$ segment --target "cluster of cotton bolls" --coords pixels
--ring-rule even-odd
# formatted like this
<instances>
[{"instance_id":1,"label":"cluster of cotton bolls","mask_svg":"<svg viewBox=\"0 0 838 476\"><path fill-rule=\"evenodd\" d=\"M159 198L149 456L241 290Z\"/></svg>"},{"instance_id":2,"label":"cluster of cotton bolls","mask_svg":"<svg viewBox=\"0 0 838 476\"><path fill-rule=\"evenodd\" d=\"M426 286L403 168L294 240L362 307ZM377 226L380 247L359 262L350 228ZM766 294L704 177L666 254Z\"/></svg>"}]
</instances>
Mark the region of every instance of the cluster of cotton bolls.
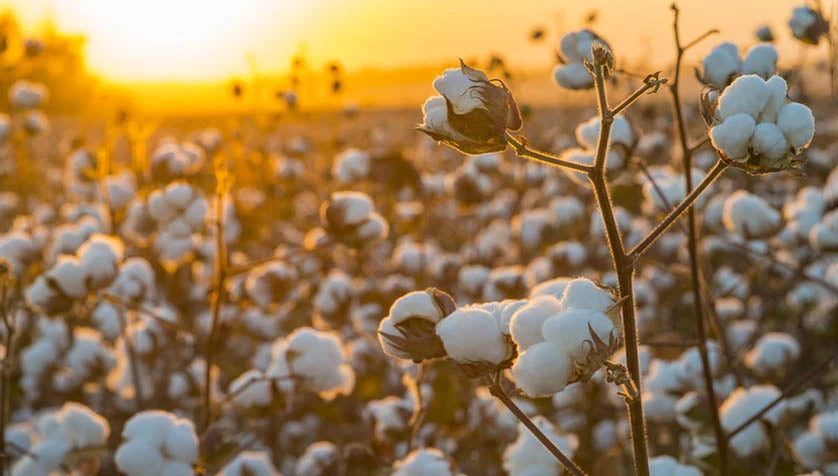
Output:
<instances>
[{"instance_id":1,"label":"cluster of cotton bolls","mask_svg":"<svg viewBox=\"0 0 838 476\"><path fill-rule=\"evenodd\" d=\"M708 98L710 114L709 120L711 127L709 132L713 145L725 159L757 171L786 169L795 165L795 157L808 148L812 141L815 131L815 121L811 110L805 105L787 99L788 88L785 80L779 76L771 76L767 81L755 74L747 74L737 78L719 94L711 92Z\"/></svg>"},{"instance_id":2,"label":"cluster of cotton bolls","mask_svg":"<svg viewBox=\"0 0 838 476\"><path fill-rule=\"evenodd\" d=\"M176 179L190 176L200 171L204 164L205 160L205 150L193 143L180 143L170 139L162 141L152 154L150 166L152 175L155 179L166 182Z\"/></svg>"},{"instance_id":3,"label":"cluster of cotton bolls","mask_svg":"<svg viewBox=\"0 0 838 476\"><path fill-rule=\"evenodd\" d=\"M85 468L98 468L100 460L104 453L103 448L110 434L110 427L107 420L87 407L77 403L65 403L59 410L40 415L35 425L33 439L25 455L16 462L12 469L11 475L22 476L40 474L53 474L59 471L70 471Z\"/></svg>"},{"instance_id":4,"label":"cluster of cotton bolls","mask_svg":"<svg viewBox=\"0 0 838 476\"><path fill-rule=\"evenodd\" d=\"M123 442L115 453L115 464L120 471L128 476L153 475L194 475L193 465L198 459L198 442L193 423L187 419L179 418L168 412L153 410L138 413L126 422L122 432Z\"/></svg>"},{"instance_id":5,"label":"cluster of cotton bolls","mask_svg":"<svg viewBox=\"0 0 838 476\"><path fill-rule=\"evenodd\" d=\"M156 190L148 196L148 212L150 217L156 224L158 230L155 240L155 247L160 254L161 260L168 262L179 262L187 257L189 253L193 251L196 245L196 234L204 229L208 207L205 200L195 188L184 182L173 182L161 190Z\"/></svg>"},{"instance_id":6,"label":"cluster of cotton bolls","mask_svg":"<svg viewBox=\"0 0 838 476\"><path fill-rule=\"evenodd\" d=\"M49 125L49 121L45 113L37 108L44 106L49 97L49 90L42 84L33 82L23 79L18 79L10 86L8 91L9 103L15 111L20 117L22 130L31 135L35 135L45 131Z\"/></svg>"}]
</instances>

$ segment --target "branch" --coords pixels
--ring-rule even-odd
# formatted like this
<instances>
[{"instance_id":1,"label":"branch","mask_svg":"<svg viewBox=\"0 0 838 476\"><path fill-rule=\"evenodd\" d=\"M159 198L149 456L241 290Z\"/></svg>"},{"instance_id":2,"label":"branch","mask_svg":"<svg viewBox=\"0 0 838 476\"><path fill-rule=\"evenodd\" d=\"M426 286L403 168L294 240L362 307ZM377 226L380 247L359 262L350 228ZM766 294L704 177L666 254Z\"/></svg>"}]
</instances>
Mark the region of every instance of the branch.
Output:
<instances>
[{"instance_id":1,"label":"branch","mask_svg":"<svg viewBox=\"0 0 838 476\"><path fill-rule=\"evenodd\" d=\"M589 173L593 168L589 165L582 164L575 162L566 160L531 149L527 146L525 138L515 138L511 133L507 132L507 141L513 148L518 156L544 164L555 167L569 169L584 173Z\"/></svg>"}]
</instances>

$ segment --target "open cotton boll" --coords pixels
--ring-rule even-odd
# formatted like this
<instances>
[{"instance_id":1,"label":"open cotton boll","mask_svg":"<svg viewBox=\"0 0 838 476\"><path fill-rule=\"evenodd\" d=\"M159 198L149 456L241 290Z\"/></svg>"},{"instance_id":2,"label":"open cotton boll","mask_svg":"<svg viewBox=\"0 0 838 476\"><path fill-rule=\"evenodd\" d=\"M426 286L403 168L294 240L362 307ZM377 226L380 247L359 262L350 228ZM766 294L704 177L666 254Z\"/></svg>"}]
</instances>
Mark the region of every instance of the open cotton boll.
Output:
<instances>
[{"instance_id":1,"label":"open cotton boll","mask_svg":"<svg viewBox=\"0 0 838 476\"><path fill-rule=\"evenodd\" d=\"M525 350L536 343L543 342L542 329L545 320L550 317L559 313L564 309L560 301L555 297L548 295L542 295L532 299L525 305L517 310L512 316L510 322L510 335L518 347L519 352Z\"/></svg>"},{"instance_id":2,"label":"open cotton boll","mask_svg":"<svg viewBox=\"0 0 838 476\"><path fill-rule=\"evenodd\" d=\"M181 418L175 421L174 425L170 428L166 436L164 447L167 455L176 460L192 463L198 460L198 441L193 423L189 420Z\"/></svg>"},{"instance_id":3,"label":"open cotton boll","mask_svg":"<svg viewBox=\"0 0 838 476\"><path fill-rule=\"evenodd\" d=\"M719 99L717 114L719 119L724 120L743 113L749 115L752 119L756 118L766 105L770 96L770 92L764 80L758 76L753 74L740 76L732 82L724 91Z\"/></svg>"},{"instance_id":4,"label":"open cotton boll","mask_svg":"<svg viewBox=\"0 0 838 476\"><path fill-rule=\"evenodd\" d=\"M578 62L562 65L557 65L553 71L553 78L559 86L569 89L575 90L592 88L594 83L594 79L583 63Z\"/></svg>"},{"instance_id":5,"label":"open cotton boll","mask_svg":"<svg viewBox=\"0 0 838 476\"><path fill-rule=\"evenodd\" d=\"M531 289L530 294L530 299L543 295L547 295L552 296L558 299L561 299L567 286L572 280L571 278L563 277L558 277L538 284Z\"/></svg>"},{"instance_id":6,"label":"open cotton boll","mask_svg":"<svg viewBox=\"0 0 838 476\"><path fill-rule=\"evenodd\" d=\"M565 389L573 371L573 364L567 352L550 342L541 342L530 346L518 356L511 370L518 388L529 396L534 398L552 395Z\"/></svg>"},{"instance_id":7,"label":"open cotton boll","mask_svg":"<svg viewBox=\"0 0 838 476\"><path fill-rule=\"evenodd\" d=\"M59 258L55 266L47 272L47 278L52 280L59 288L64 293L68 296L74 298L81 298L87 295L88 291L85 281L85 269L76 257L62 254Z\"/></svg>"},{"instance_id":8,"label":"open cotton boll","mask_svg":"<svg viewBox=\"0 0 838 476\"><path fill-rule=\"evenodd\" d=\"M782 107L785 105L788 92L788 86L784 78L778 75L774 75L766 81L766 85L769 91L769 98L758 118L760 123L766 122L771 123L775 123Z\"/></svg>"},{"instance_id":9,"label":"open cotton boll","mask_svg":"<svg viewBox=\"0 0 838 476\"><path fill-rule=\"evenodd\" d=\"M763 43L753 46L746 55L742 63L741 70L742 74L755 74L765 79L772 77L776 72L776 67L778 59L778 53L775 47L770 44Z\"/></svg>"},{"instance_id":10,"label":"open cotton boll","mask_svg":"<svg viewBox=\"0 0 838 476\"><path fill-rule=\"evenodd\" d=\"M328 476L337 472L340 456L340 451L334 444L328 441L319 441L309 445L302 456L296 462L294 474L302 475L321 476Z\"/></svg>"},{"instance_id":11,"label":"open cotton boll","mask_svg":"<svg viewBox=\"0 0 838 476\"><path fill-rule=\"evenodd\" d=\"M165 467L166 461L158 449L152 446L144 440L138 439L125 442L117 449L114 460L117 467L120 471L128 476L136 476L157 475L161 473Z\"/></svg>"},{"instance_id":12,"label":"open cotton boll","mask_svg":"<svg viewBox=\"0 0 838 476\"><path fill-rule=\"evenodd\" d=\"M271 462L269 454L264 451L245 450L240 453L229 463L221 470L220 476L275 476L279 474Z\"/></svg>"},{"instance_id":13,"label":"open cotton boll","mask_svg":"<svg viewBox=\"0 0 838 476\"><path fill-rule=\"evenodd\" d=\"M782 224L782 217L779 211L775 210L764 200L760 197L743 190L738 190L729 196L724 205L723 218L723 224L728 230L745 238L761 238L769 236L778 231Z\"/></svg>"},{"instance_id":14,"label":"open cotton boll","mask_svg":"<svg viewBox=\"0 0 838 476\"><path fill-rule=\"evenodd\" d=\"M761 123L756 126L752 140L752 145L755 151L760 154L771 160L776 160L785 156L789 151L789 145L782 131L776 124L766 122Z\"/></svg>"},{"instance_id":15,"label":"open cotton boll","mask_svg":"<svg viewBox=\"0 0 838 476\"><path fill-rule=\"evenodd\" d=\"M445 70L442 75L436 78L433 82L433 88L447 100L454 114L461 115L466 114L476 109L486 107L481 99L480 94L467 94L478 81L488 81L488 77L482 72L472 69L468 73L459 67ZM471 75L477 75L473 78Z\"/></svg>"},{"instance_id":16,"label":"open cotton boll","mask_svg":"<svg viewBox=\"0 0 838 476\"><path fill-rule=\"evenodd\" d=\"M737 388L722 404L720 408L720 415L723 428L729 432L748 420L782 394L774 385L758 385L748 388ZM738 456L744 458L763 450L768 445L768 437L763 426L756 421L734 436L730 441L731 447ZM776 425L786 410L787 406L785 402L781 402L768 411L762 418Z\"/></svg>"},{"instance_id":17,"label":"open cotton boll","mask_svg":"<svg viewBox=\"0 0 838 476\"><path fill-rule=\"evenodd\" d=\"M748 352L745 356L745 362L747 366L759 374L763 374L784 369L791 362L799 357L801 351L800 346L795 338L789 334L776 332L769 332L762 336L757 342L753 349Z\"/></svg>"},{"instance_id":18,"label":"open cotton boll","mask_svg":"<svg viewBox=\"0 0 838 476\"><path fill-rule=\"evenodd\" d=\"M117 276L119 262L123 259L124 249L122 242L117 238L101 234L94 234L86 243L79 248L80 265L85 269L85 280L92 289L97 289L109 285Z\"/></svg>"},{"instance_id":19,"label":"open cotton boll","mask_svg":"<svg viewBox=\"0 0 838 476\"><path fill-rule=\"evenodd\" d=\"M370 172L371 160L369 153L355 148L350 148L345 150L336 156L334 162L332 169L332 176L342 183L346 184L350 184L366 178Z\"/></svg>"},{"instance_id":20,"label":"open cotton boll","mask_svg":"<svg viewBox=\"0 0 838 476\"><path fill-rule=\"evenodd\" d=\"M523 424L518 424L518 438L506 448L503 454L503 468L511 476L559 475L564 471L563 467L541 443ZM535 424L567 457L572 458L579 445L578 438L573 434L560 435L550 421L540 415L533 418Z\"/></svg>"},{"instance_id":21,"label":"open cotton boll","mask_svg":"<svg viewBox=\"0 0 838 476\"><path fill-rule=\"evenodd\" d=\"M808 239L811 246L816 250L823 252L830 252L838 249L838 208L825 215L822 220L811 228L808 235Z\"/></svg>"},{"instance_id":22,"label":"open cotton boll","mask_svg":"<svg viewBox=\"0 0 838 476\"><path fill-rule=\"evenodd\" d=\"M610 291L599 286L591 280L584 278L576 278L566 284L562 295L561 304L566 309L587 309L602 312L604 312L615 304Z\"/></svg>"},{"instance_id":23,"label":"open cotton boll","mask_svg":"<svg viewBox=\"0 0 838 476\"><path fill-rule=\"evenodd\" d=\"M55 438L47 438L40 441L32 447L28 454L19 459L12 468L12 476L48 475L55 474L59 471L62 464L65 458L72 448L66 442L61 439Z\"/></svg>"},{"instance_id":24,"label":"open cotton boll","mask_svg":"<svg viewBox=\"0 0 838 476\"><path fill-rule=\"evenodd\" d=\"M588 120L578 125L575 131L576 139L579 144L589 149L595 149L598 142L598 136L600 128L600 119L597 117L593 117Z\"/></svg>"},{"instance_id":25,"label":"open cotton boll","mask_svg":"<svg viewBox=\"0 0 838 476\"><path fill-rule=\"evenodd\" d=\"M509 357L511 349L504 336L495 317L488 311L475 307L457 309L436 325L436 333L440 338L447 353L452 359L460 363L485 362L498 365Z\"/></svg>"},{"instance_id":26,"label":"open cotton boll","mask_svg":"<svg viewBox=\"0 0 838 476\"><path fill-rule=\"evenodd\" d=\"M700 388L703 376L703 365L700 351L697 345L684 351L676 362L680 365L679 375L683 383L689 384L696 388ZM715 341L707 340L706 345L711 375L718 376L722 360L721 357L721 348Z\"/></svg>"},{"instance_id":27,"label":"open cotton boll","mask_svg":"<svg viewBox=\"0 0 838 476\"><path fill-rule=\"evenodd\" d=\"M810 424L810 428L820 434L825 440L831 444L838 443L838 411L827 412L821 413L812 418Z\"/></svg>"},{"instance_id":28,"label":"open cotton boll","mask_svg":"<svg viewBox=\"0 0 838 476\"><path fill-rule=\"evenodd\" d=\"M792 445L795 451L796 455L807 469L817 469L823 464L827 451L827 446L822 436L818 433L810 431L805 431L795 438Z\"/></svg>"},{"instance_id":29,"label":"open cotton boll","mask_svg":"<svg viewBox=\"0 0 838 476\"><path fill-rule=\"evenodd\" d=\"M343 213L341 218L344 225L358 225L368 217L374 210L374 205L371 198L365 193L348 191L349 192L337 192L333 193L330 199L333 204L341 209Z\"/></svg>"},{"instance_id":30,"label":"open cotton boll","mask_svg":"<svg viewBox=\"0 0 838 476\"><path fill-rule=\"evenodd\" d=\"M413 451L404 458L394 463L392 476L453 476L451 464L440 450L435 448L421 448Z\"/></svg>"},{"instance_id":31,"label":"open cotton boll","mask_svg":"<svg viewBox=\"0 0 838 476\"><path fill-rule=\"evenodd\" d=\"M85 448L105 445L110 432L109 422L86 406L72 402L68 402L63 405L56 416L60 423L60 431L65 440L74 448Z\"/></svg>"},{"instance_id":32,"label":"open cotton boll","mask_svg":"<svg viewBox=\"0 0 838 476\"><path fill-rule=\"evenodd\" d=\"M790 145L797 150L806 148L811 142L814 136L815 129L814 118L811 109L804 105L799 103L789 103L782 107L777 118L777 124L783 132Z\"/></svg>"},{"instance_id":33,"label":"open cotton boll","mask_svg":"<svg viewBox=\"0 0 838 476\"><path fill-rule=\"evenodd\" d=\"M569 354L571 358L580 363L587 362L588 353L592 350L592 340L591 329L603 342L608 343L611 339L612 333L615 329L612 321L603 313L589 309L577 308L571 308L549 318L544 322L542 333L545 340L552 343Z\"/></svg>"},{"instance_id":34,"label":"open cotton boll","mask_svg":"<svg viewBox=\"0 0 838 476\"><path fill-rule=\"evenodd\" d=\"M665 455L655 457L649 460L649 466L650 476L702 476L702 471L698 468L693 466L681 464L671 456Z\"/></svg>"},{"instance_id":35,"label":"open cotton boll","mask_svg":"<svg viewBox=\"0 0 838 476\"><path fill-rule=\"evenodd\" d=\"M739 159L744 158L747 154L750 141L756 127L756 122L753 117L746 113L740 113L732 116L728 117L720 124L713 126L710 131L710 136L713 146L717 149L723 152L726 157L730 159Z\"/></svg>"},{"instance_id":36,"label":"open cotton boll","mask_svg":"<svg viewBox=\"0 0 838 476\"><path fill-rule=\"evenodd\" d=\"M720 89L724 87L732 76L739 73L740 63L738 47L732 43L722 43L714 48L702 61L703 77L704 81L713 86Z\"/></svg>"}]
</instances>

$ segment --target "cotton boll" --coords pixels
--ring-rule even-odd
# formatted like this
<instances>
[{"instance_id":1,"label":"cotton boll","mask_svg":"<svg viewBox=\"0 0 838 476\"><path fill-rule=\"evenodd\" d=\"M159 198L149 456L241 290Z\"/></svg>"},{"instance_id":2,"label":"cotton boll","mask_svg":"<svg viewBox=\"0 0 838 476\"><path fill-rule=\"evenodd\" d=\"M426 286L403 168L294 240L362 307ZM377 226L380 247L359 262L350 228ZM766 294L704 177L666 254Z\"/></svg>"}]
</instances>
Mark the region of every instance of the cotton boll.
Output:
<instances>
[{"instance_id":1,"label":"cotton boll","mask_svg":"<svg viewBox=\"0 0 838 476\"><path fill-rule=\"evenodd\" d=\"M777 232L783 223L781 214L760 197L743 190L738 190L729 196L724 205L723 223L728 230L735 233L744 238L765 238Z\"/></svg>"},{"instance_id":2,"label":"cotton boll","mask_svg":"<svg viewBox=\"0 0 838 476\"><path fill-rule=\"evenodd\" d=\"M503 469L512 476L558 475L563 472L563 467L544 447L536 437L521 424L518 426L518 438L505 449L503 456ZM536 425L565 455L572 458L579 444L578 438L572 434L561 435L547 419L541 416L537 416L532 420Z\"/></svg>"},{"instance_id":3,"label":"cotton boll","mask_svg":"<svg viewBox=\"0 0 838 476\"><path fill-rule=\"evenodd\" d=\"M777 160L785 156L789 150L789 145L781 129L776 124L765 122L767 123L761 123L756 126L752 140L752 144L756 152L771 160Z\"/></svg>"},{"instance_id":4,"label":"cotton boll","mask_svg":"<svg viewBox=\"0 0 838 476\"><path fill-rule=\"evenodd\" d=\"M350 184L366 178L370 172L371 158L367 152L354 148L350 148L342 152L335 158L332 170L332 175L342 183L346 184Z\"/></svg>"},{"instance_id":5,"label":"cotton boll","mask_svg":"<svg viewBox=\"0 0 838 476\"><path fill-rule=\"evenodd\" d=\"M589 149L596 149L600 127L600 119L597 117L592 117L587 121L580 124L575 131L576 139L579 144Z\"/></svg>"},{"instance_id":6,"label":"cotton boll","mask_svg":"<svg viewBox=\"0 0 838 476\"><path fill-rule=\"evenodd\" d=\"M797 150L805 149L811 143L815 130L814 117L811 110L805 105L798 103L789 103L781 108L777 120L777 124L783 132L790 145Z\"/></svg>"},{"instance_id":7,"label":"cotton boll","mask_svg":"<svg viewBox=\"0 0 838 476\"><path fill-rule=\"evenodd\" d=\"M801 350L798 343L794 337L788 334L775 332L769 332L762 336L757 342L754 348L745 355L745 362L747 366L759 374L764 374L781 370L800 355Z\"/></svg>"},{"instance_id":8,"label":"cotton boll","mask_svg":"<svg viewBox=\"0 0 838 476\"><path fill-rule=\"evenodd\" d=\"M766 105L770 96L770 92L764 80L756 75L751 74L741 76L732 82L724 91L719 100L717 115L719 119L723 121L734 116L741 114L747 114L754 120Z\"/></svg>"},{"instance_id":9,"label":"cotton boll","mask_svg":"<svg viewBox=\"0 0 838 476\"><path fill-rule=\"evenodd\" d=\"M141 439L127 441L120 446L117 451L114 458L117 468L128 476L157 476L162 472L165 466L166 462L159 450L151 446Z\"/></svg>"},{"instance_id":10,"label":"cotton boll","mask_svg":"<svg viewBox=\"0 0 838 476\"><path fill-rule=\"evenodd\" d=\"M724 429L729 432L745 422L780 395L780 391L772 385L757 385L747 389L741 388L736 389L722 404L720 408L721 423ZM768 443L768 437L763 426L756 422L744 429L730 440L731 447L739 457L747 457L764 449ZM762 418L776 425L786 410L786 402L781 402L766 413Z\"/></svg>"},{"instance_id":11,"label":"cotton boll","mask_svg":"<svg viewBox=\"0 0 838 476\"><path fill-rule=\"evenodd\" d=\"M66 442L60 439L51 438L47 438L34 445L29 453L18 460L12 468L12 476L48 475L60 470L61 465L68 452L72 449Z\"/></svg>"},{"instance_id":12,"label":"cotton boll","mask_svg":"<svg viewBox=\"0 0 838 476\"><path fill-rule=\"evenodd\" d=\"M700 388L703 376L703 364L699 348L696 346L683 351L677 362L680 366L680 377L683 383L692 385L695 388ZM706 343L707 355L710 367L710 372L712 376L718 376L721 364L721 348L715 341L709 340Z\"/></svg>"},{"instance_id":13,"label":"cotton boll","mask_svg":"<svg viewBox=\"0 0 838 476\"><path fill-rule=\"evenodd\" d=\"M338 448L332 443L327 441L320 441L311 444L307 447L305 453L297 460L294 474L317 476L327 476L336 472L339 461L340 455Z\"/></svg>"},{"instance_id":14,"label":"cotton boll","mask_svg":"<svg viewBox=\"0 0 838 476\"><path fill-rule=\"evenodd\" d=\"M487 362L493 364L499 364L509 357L510 348L496 320L491 313L482 309L472 307L458 309L439 322L436 327L436 331L441 340L448 355L454 360L461 363L480 362Z\"/></svg>"},{"instance_id":15,"label":"cotton boll","mask_svg":"<svg viewBox=\"0 0 838 476\"><path fill-rule=\"evenodd\" d=\"M817 432L807 431L800 434L793 442L793 447L798 457L807 469L816 469L822 466L827 452L827 446L822 436Z\"/></svg>"},{"instance_id":16,"label":"cotton boll","mask_svg":"<svg viewBox=\"0 0 838 476\"><path fill-rule=\"evenodd\" d=\"M85 281L85 270L77 258L66 255L62 255L56 264L47 274L48 279L51 279L58 287L63 292L68 296L74 298L81 298L87 295L88 291Z\"/></svg>"},{"instance_id":17,"label":"cotton boll","mask_svg":"<svg viewBox=\"0 0 838 476\"><path fill-rule=\"evenodd\" d=\"M561 303L565 309L585 309L604 312L614 305L614 301L609 290L599 286L591 280L584 278L578 278L567 283L562 296Z\"/></svg>"},{"instance_id":18,"label":"cotton boll","mask_svg":"<svg viewBox=\"0 0 838 476\"><path fill-rule=\"evenodd\" d=\"M594 78L586 68L582 62L572 63L564 65L559 65L554 68L553 73L554 79L559 86L572 90L589 89L593 87L594 82Z\"/></svg>"},{"instance_id":19,"label":"cotton boll","mask_svg":"<svg viewBox=\"0 0 838 476\"><path fill-rule=\"evenodd\" d=\"M198 457L198 441L193 424L190 420L184 419L178 419L169 430L166 436L164 448L167 454L174 459L191 463L197 461Z\"/></svg>"},{"instance_id":20,"label":"cotton boll","mask_svg":"<svg viewBox=\"0 0 838 476\"><path fill-rule=\"evenodd\" d=\"M127 440L134 441L144 441L156 448L162 448L165 442L165 437L174 425L175 417L170 413L156 410L142 412L135 415L127 421L122 433L122 437Z\"/></svg>"},{"instance_id":21,"label":"cotton boll","mask_svg":"<svg viewBox=\"0 0 838 476\"><path fill-rule=\"evenodd\" d=\"M524 350L533 345L544 340L542 336L542 327L545 320L550 317L561 312L563 307L560 301L554 297L549 295L542 295L531 300L525 305L517 310L512 316L510 323L510 333L513 340L518 347L519 352Z\"/></svg>"},{"instance_id":22,"label":"cotton boll","mask_svg":"<svg viewBox=\"0 0 838 476\"><path fill-rule=\"evenodd\" d=\"M765 107L759 115L759 122L775 123L782 107L785 105L788 91L788 86L784 78L778 75L774 75L766 81L766 85L769 91L769 98Z\"/></svg>"},{"instance_id":23,"label":"cotton boll","mask_svg":"<svg viewBox=\"0 0 838 476\"><path fill-rule=\"evenodd\" d=\"M681 464L676 460L670 456L665 455L650 459L649 466L650 476L702 476L702 473L700 469L693 466Z\"/></svg>"},{"instance_id":24,"label":"cotton boll","mask_svg":"<svg viewBox=\"0 0 838 476\"><path fill-rule=\"evenodd\" d=\"M392 476L453 476L451 464L440 450L433 448L421 448L413 451L404 458L394 463Z\"/></svg>"},{"instance_id":25,"label":"cotton boll","mask_svg":"<svg viewBox=\"0 0 838 476\"><path fill-rule=\"evenodd\" d=\"M545 340L552 343L569 354L572 359L582 363L587 362L588 353L594 348L592 339L591 330L606 344L611 340L615 327L611 320L604 313L582 308L572 308L547 319L544 323L542 331Z\"/></svg>"},{"instance_id":26,"label":"cotton boll","mask_svg":"<svg viewBox=\"0 0 838 476\"><path fill-rule=\"evenodd\" d=\"M511 370L517 386L529 396L533 398L547 396L561 391L565 388L573 370L573 364L568 355L564 350L549 342L541 342L530 346L518 356Z\"/></svg>"},{"instance_id":27,"label":"cotton boll","mask_svg":"<svg viewBox=\"0 0 838 476\"><path fill-rule=\"evenodd\" d=\"M168 461L165 465L159 476L194 476L195 473L191 465L185 462L177 460L172 461Z\"/></svg>"},{"instance_id":28,"label":"cotton boll","mask_svg":"<svg viewBox=\"0 0 838 476\"><path fill-rule=\"evenodd\" d=\"M222 470L220 476L275 476L279 473L274 467L268 454L264 451L259 451L247 450L240 453L228 464Z\"/></svg>"},{"instance_id":29,"label":"cotton boll","mask_svg":"<svg viewBox=\"0 0 838 476\"><path fill-rule=\"evenodd\" d=\"M532 299L538 296L545 295L549 295L561 300L567 287L567 285L573 280L570 278L561 277L540 283L532 288L530 294L530 298Z\"/></svg>"},{"instance_id":30,"label":"cotton boll","mask_svg":"<svg viewBox=\"0 0 838 476\"><path fill-rule=\"evenodd\" d=\"M739 159L744 158L747 154L750 141L756 127L756 122L753 117L745 113L740 113L729 117L719 124L711 128L710 132L710 136L713 146L724 154L727 158L734 159Z\"/></svg>"},{"instance_id":31,"label":"cotton boll","mask_svg":"<svg viewBox=\"0 0 838 476\"><path fill-rule=\"evenodd\" d=\"M776 72L776 67L778 59L778 54L776 49L773 45L764 43L753 46L746 55L742 63L742 74L755 74L765 79L772 77Z\"/></svg>"},{"instance_id":32,"label":"cotton boll","mask_svg":"<svg viewBox=\"0 0 838 476\"><path fill-rule=\"evenodd\" d=\"M740 64L738 47L734 44L730 43L724 43L715 47L708 56L705 57L702 63L704 81L720 89L724 87L732 76L739 73Z\"/></svg>"},{"instance_id":33,"label":"cotton boll","mask_svg":"<svg viewBox=\"0 0 838 476\"><path fill-rule=\"evenodd\" d=\"M832 411L830 412L820 413L813 418L810 423L810 428L814 431L818 432L828 442L832 444L838 442L838 411Z\"/></svg>"}]
</instances>

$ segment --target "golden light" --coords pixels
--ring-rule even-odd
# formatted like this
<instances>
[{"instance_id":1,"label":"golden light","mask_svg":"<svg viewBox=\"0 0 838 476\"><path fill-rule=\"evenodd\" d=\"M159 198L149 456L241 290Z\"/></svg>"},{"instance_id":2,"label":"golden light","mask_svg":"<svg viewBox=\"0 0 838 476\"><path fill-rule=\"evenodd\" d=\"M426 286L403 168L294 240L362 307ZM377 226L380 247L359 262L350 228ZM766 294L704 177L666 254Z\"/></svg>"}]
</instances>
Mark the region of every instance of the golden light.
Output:
<instances>
[{"instance_id":1,"label":"golden light","mask_svg":"<svg viewBox=\"0 0 838 476\"><path fill-rule=\"evenodd\" d=\"M75 1L69 0L55 5L62 22L83 33L88 38L87 59L91 71L108 79L117 81L172 80L185 81L223 79L247 70L246 53L260 41L258 32L273 22L273 28L280 28L294 8L293 2L265 2L258 0L146 0L142 1L96 0Z\"/></svg>"}]
</instances>

